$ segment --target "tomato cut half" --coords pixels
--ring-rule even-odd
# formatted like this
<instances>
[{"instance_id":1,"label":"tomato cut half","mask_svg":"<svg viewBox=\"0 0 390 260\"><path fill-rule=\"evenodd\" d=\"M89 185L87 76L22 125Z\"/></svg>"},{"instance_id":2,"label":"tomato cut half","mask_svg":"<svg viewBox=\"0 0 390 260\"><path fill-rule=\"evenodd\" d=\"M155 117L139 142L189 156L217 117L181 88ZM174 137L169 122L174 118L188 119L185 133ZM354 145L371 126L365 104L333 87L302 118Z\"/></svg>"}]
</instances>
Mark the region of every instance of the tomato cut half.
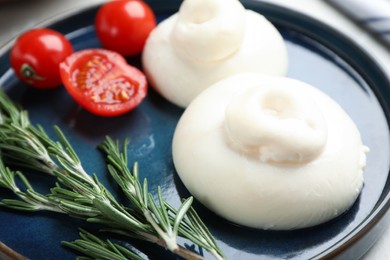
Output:
<instances>
[{"instance_id":1,"label":"tomato cut half","mask_svg":"<svg viewBox=\"0 0 390 260\"><path fill-rule=\"evenodd\" d=\"M121 115L135 108L145 97L147 93L147 83L145 75L135 67L128 65L125 59L119 54L112 51L101 49L87 49L76 52L71 55L60 64L60 73L64 86L77 103L90 112L96 115L109 117Z\"/></svg>"}]
</instances>

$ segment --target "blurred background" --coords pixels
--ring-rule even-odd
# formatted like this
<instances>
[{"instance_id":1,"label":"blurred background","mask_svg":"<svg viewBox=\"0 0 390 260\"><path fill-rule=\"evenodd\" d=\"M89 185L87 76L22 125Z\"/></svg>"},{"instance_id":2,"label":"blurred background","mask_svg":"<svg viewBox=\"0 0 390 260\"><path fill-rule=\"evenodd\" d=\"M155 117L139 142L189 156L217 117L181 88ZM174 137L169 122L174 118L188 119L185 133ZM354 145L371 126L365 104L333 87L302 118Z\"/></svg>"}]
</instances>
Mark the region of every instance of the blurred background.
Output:
<instances>
[{"instance_id":1,"label":"blurred background","mask_svg":"<svg viewBox=\"0 0 390 260\"><path fill-rule=\"evenodd\" d=\"M0 46L1 46L24 31L45 20L53 18L61 14L96 3L102 2L105 0L64 0L60 1L46 0L35 0L31 1L19 0L0 0Z\"/></svg>"}]
</instances>

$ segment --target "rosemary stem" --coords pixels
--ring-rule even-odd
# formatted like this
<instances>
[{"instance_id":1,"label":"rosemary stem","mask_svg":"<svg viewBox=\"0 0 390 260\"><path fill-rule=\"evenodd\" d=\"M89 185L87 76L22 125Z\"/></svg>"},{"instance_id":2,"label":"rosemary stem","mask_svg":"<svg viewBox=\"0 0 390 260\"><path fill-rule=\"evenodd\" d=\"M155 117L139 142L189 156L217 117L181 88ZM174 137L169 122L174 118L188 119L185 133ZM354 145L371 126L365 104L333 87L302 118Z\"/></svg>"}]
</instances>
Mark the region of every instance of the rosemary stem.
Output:
<instances>
[{"instance_id":1,"label":"rosemary stem","mask_svg":"<svg viewBox=\"0 0 390 260\"><path fill-rule=\"evenodd\" d=\"M223 260L226 258L224 258L215 250L210 250L210 253L218 260Z\"/></svg>"},{"instance_id":2,"label":"rosemary stem","mask_svg":"<svg viewBox=\"0 0 390 260\"><path fill-rule=\"evenodd\" d=\"M152 225L159 235L165 242L166 247L171 251L174 252L179 248L176 241L176 237L167 235L167 233L163 231L155 221L151 215L149 211L144 211L144 215L147 221Z\"/></svg>"},{"instance_id":3,"label":"rosemary stem","mask_svg":"<svg viewBox=\"0 0 390 260\"><path fill-rule=\"evenodd\" d=\"M191 260L205 260L207 259L198 254L186 248L179 245L178 246L173 252L174 253L179 256L183 257L184 259ZM153 242L162 247L168 248L164 240L160 239L157 240ZM219 256L220 257L216 259L224 259Z\"/></svg>"},{"instance_id":4,"label":"rosemary stem","mask_svg":"<svg viewBox=\"0 0 390 260\"><path fill-rule=\"evenodd\" d=\"M174 251L174 253L186 259L191 260L205 260L205 258L183 247L179 246L177 250Z\"/></svg>"}]
</instances>

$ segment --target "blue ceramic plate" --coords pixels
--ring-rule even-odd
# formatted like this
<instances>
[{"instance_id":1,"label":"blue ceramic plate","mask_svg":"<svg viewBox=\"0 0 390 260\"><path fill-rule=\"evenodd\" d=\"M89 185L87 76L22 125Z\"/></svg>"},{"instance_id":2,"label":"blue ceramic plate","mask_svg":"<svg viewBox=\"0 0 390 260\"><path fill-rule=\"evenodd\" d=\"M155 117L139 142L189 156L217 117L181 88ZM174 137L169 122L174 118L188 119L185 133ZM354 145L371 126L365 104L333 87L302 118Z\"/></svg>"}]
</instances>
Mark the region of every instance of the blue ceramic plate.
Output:
<instances>
[{"instance_id":1,"label":"blue ceramic plate","mask_svg":"<svg viewBox=\"0 0 390 260\"><path fill-rule=\"evenodd\" d=\"M227 257L231 259L292 258L306 259L337 256L355 259L367 251L388 223L387 209L389 202L389 125L390 85L388 79L374 61L345 36L314 20L292 11L268 4L263 4L253 1L245 1L246 6L265 15L275 24L282 34L287 45L290 60L288 76L302 80L316 86L334 98L348 113L360 129L364 143L371 148L365 173L365 184L361 195L350 210L335 220L316 227L294 231L282 232L255 230L234 225L218 217L197 203L196 208L216 238ZM31 120L42 125L53 135L52 126L58 124L69 138L90 173L94 173L115 193L120 193L107 173L102 155L95 148L108 135L120 139L130 136L131 142L129 149L130 161L139 161L141 175L148 178L151 192L155 192L158 185L162 187L163 196L176 207L181 198L189 195L174 170L171 155L171 139L177 122L183 111L167 102L152 90L144 103L129 114L116 118L100 118L92 115L82 109L69 97L64 89L43 92L31 89L18 81L9 67L8 49L3 48L0 52L0 83L12 97L30 111ZM32 213L23 213L11 210L0 209L0 240L31 259L74 259L76 254L60 246L60 241L70 241L78 238L78 227L91 228L83 222L66 216L44 212ZM68 35L76 50L100 46L94 31L93 22L97 7L85 9L58 21L45 24ZM161 20L177 10L180 1L166 1L162 4L150 2ZM175 258L164 250L140 243L150 259ZM30 174L32 178L42 191L47 191L54 181L49 177ZM0 190L1 198L10 196L6 191ZM139 57L128 61L139 66ZM212 258L205 253L206 258Z\"/></svg>"}]
</instances>

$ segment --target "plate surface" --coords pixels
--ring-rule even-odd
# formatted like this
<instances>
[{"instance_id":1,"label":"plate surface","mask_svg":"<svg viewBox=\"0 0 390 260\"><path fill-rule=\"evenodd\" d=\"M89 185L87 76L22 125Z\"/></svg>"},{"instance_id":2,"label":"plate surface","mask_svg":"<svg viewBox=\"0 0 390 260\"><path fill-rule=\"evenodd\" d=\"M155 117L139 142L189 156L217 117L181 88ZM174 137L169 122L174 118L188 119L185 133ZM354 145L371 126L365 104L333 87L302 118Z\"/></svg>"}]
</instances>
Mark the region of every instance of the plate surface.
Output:
<instances>
[{"instance_id":1,"label":"plate surface","mask_svg":"<svg viewBox=\"0 0 390 260\"><path fill-rule=\"evenodd\" d=\"M228 259L291 258L305 259L336 256L358 258L367 250L381 233L381 226L388 223L389 183L388 176L390 159L388 122L390 102L390 85L388 79L374 61L347 38L316 21L302 15L277 6L250 1L245 1L247 7L263 14L275 24L285 39L290 60L288 76L310 83L331 96L344 108L358 126L365 144L371 148L365 173L365 185L359 198L350 210L335 220L313 228L283 232L254 230L232 224L218 217L197 203L196 208L218 241ZM181 197L188 197L189 193L180 181L173 167L171 155L171 141L176 124L183 111L167 102L151 89L148 97L137 109L126 115L116 118L98 118L79 108L62 88L44 92L31 89L19 82L9 68L9 51L2 49L0 59L0 83L12 98L29 110L33 123L39 123L53 136L52 125L59 125L75 148L88 172L97 174L102 181L115 194L121 194L107 173L103 157L95 147L108 135L122 140L128 136L131 140L128 153L130 162L139 161L141 177L148 177L150 191L155 192L160 185L165 198L174 205L178 205ZM43 212L33 213L23 213L11 210L0 209L0 240L31 259L73 259L75 255L60 245L60 241L70 241L78 238L77 227L94 229L83 222L61 215ZM70 38L76 50L100 46L94 31L93 22L97 7L92 7L50 24L50 27L62 32ZM151 3L161 21L178 9L178 1L169 1L165 4ZM149 245L144 245L145 253L151 258L174 258L169 253ZM44 192L54 183L50 177L31 174L34 183ZM128 60L130 64L140 65L138 56ZM8 193L0 189L0 198L9 197ZM206 258L212 258L205 253Z\"/></svg>"}]
</instances>

